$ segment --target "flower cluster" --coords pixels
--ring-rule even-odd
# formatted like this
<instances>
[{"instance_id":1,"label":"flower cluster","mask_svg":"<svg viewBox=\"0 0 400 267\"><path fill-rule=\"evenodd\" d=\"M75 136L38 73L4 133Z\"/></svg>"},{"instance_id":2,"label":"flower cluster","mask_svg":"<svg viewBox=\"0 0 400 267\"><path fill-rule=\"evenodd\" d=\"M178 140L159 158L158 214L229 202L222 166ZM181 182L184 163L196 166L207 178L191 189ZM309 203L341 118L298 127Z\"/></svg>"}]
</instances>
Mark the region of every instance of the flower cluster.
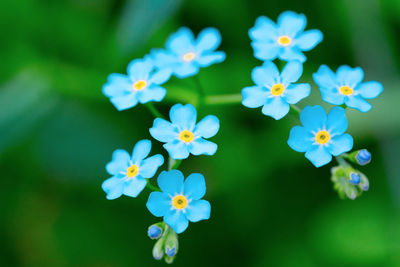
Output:
<instances>
[{"instance_id":1,"label":"flower cluster","mask_svg":"<svg viewBox=\"0 0 400 267\"><path fill-rule=\"evenodd\" d=\"M214 155L217 150L217 145L207 139L216 135L219 129L219 121L216 116L208 115L197 123L197 110L192 104L174 104L170 110L170 122L158 116L159 112L154 112L155 106L147 106L157 117L149 131L153 138L163 143L169 158L167 170L161 172L157 179L158 187L151 183L150 179L156 175L157 171L164 163L164 157L160 154L149 156L152 144L150 140L140 140L134 147L132 155L121 149L115 150L112 156L112 160L106 166L106 170L112 177L103 182L102 188L106 194L106 199L112 200L124 195L136 198L147 186L151 191L146 205L150 213L157 217L163 217L163 221L150 226L148 230L149 238L157 240L153 249L153 257L158 260L164 258L167 263L171 263L178 251L178 235L186 230L190 222L196 222L209 219L211 210L210 202L200 199L206 194L206 183L203 175L198 173L190 174L185 181L181 171L177 170L181 161L191 155ZM192 76L198 73L200 67L206 67L225 60L225 52L215 51L221 41L221 36L215 28L207 28L201 32L196 40L188 28L182 28L169 37L166 43L166 49L154 49L142 59L133 60L128 66L127 71L128 75L118 74L109 74L108 81L103 87L103 92L118 110L123 110L133 107L139 103L161 102L168 92L162 85L169 80L171 75L181 78Z\"/></svg>"},{"instance_id":2,"label":"flower cluster","mask_svg":"<svg viewBox=\"0 0 400 267\"><path fill-rule=\"evenodd\" d=\"M309 83L297 83L303 72L303 64L307 60L302 51L309 51L322 41L323 37L319 30L312 30L304 31L306 24L306 17L302 14L297 14L291 11L286 11L279 16L276 23L264 16L257 18L254 27L250 29L249 34L255 57L265 62L252 70L251 77L255 85L243 88L242 93L242 104L247 107L252 108L262 107L262 113L277 120L281 119L289 113L290 109L299 113L300 121L303 126L296 126L291 129L287 143L293 150L305 153L305 157L317 168L330 163L334 156L339 162L339 167L332 171L335 188L341 194L353 199L368 188L368 178L350 166L349 162L364 165L370 162L371 154L365 149L346 154L353 148L353 137L346 133L348 125L345 108L346 106L366 113L373 107L364 99L371 99L377 97L383 90L383 85L376 81L362 82L365 74L360 67L352 68L345 65L339 67L335 74L326 64L321 66L313 76L315 82L318 86L323 100L328 103L341 106L332 108L327 115L322 106L307 106L301 111L295 104L310 95L311 87ZM281 66L286 62L281 72L276 65ZM343 183L345 177L345 189ZM279 61L275 64L273 60Z\"/></svg>"}]
</instances>

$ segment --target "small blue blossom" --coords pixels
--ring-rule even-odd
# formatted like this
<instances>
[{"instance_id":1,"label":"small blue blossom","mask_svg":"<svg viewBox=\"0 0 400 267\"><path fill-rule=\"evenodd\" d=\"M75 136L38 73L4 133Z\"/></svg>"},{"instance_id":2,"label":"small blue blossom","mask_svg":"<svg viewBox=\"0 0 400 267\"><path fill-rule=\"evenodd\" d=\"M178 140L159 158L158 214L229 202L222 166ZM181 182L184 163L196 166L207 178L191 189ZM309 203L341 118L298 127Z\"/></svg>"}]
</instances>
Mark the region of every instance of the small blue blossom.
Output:
<instances>
[{"instance_id":1,"label":"small blue blossom","mask_svg":"<svg viewBox=\"0 0 400 267\"><path fill-rule=\"evenodd\" d=\"M134 60L128 65L127 69L128 75L114 73L109 75L107 83L102 87L103 94L110 98L112 103L119 111L134 107L139 103L143 104L152 101L160 102L165 97L166 93L166 89L160 86L162 84L166 82L171 76L171 71L167 69L157 70L151 59L147 57L148 58Z\"/></svg>"},{"instance_id":2,"label":"small blue blossom","mask_svg":"<svg viewBox=\"0 0 400 267\"><path fill-rule=\"evenodd\" d=\"M327 116L324 110L321 106L307 106L300 112L300 120L303 126L296 126L291 129L288 144L293 150L300 152L306 152L305 157L311 161L316 167L319 167L329 163L333 156L337 156L352 149L353 145L353 139L349 134L345 134L348 124L344 109L340 107L333 107Z\"/></svg>"},{"instance_id":3,"label":"small blue blossom","mask_svg":"<svg viewBox=\"0 0 400 267\"><path fill-rule=\"evenodd\" d=\"M259 17L256 21L254 27L249 30L249 35L252 40L252 46L254 50L254 55L257 59L264 60L273 60L277 58L287 61L294 60L298 60L305 63L306 59L302 51L309 51L322 41L323 37L322 33L318 30L309 30L304 32L307 22L305 15L296 13L291 11L285 11L279 15L276 25L272 20L264 16Z\"/></svg>"},{"instance_id":4,"label":"small blue blossom","mask_svg":"<svg viewBox=\"0 0 400 267\"><path fill-rule=\"evenodd\" d=\"M355 157L356 160L359 165L363 165L362 166L367 164L370 163L371 159L371 153L366 149L362 149L358 151Z\"/></svg>"},{"instance_id":5,"label":"small blue blossom","mask_svg":"<svg viewBox=\"0 0 400 267\"><path fill-rule=\"evenodd\" d=\"M172 257L176 255L176 248L174 247L172 248L166 247L166 252L165 250L166 255L169 255L167 256Z\"/></svg>"},{"instance_id":6,"label":"small blue blossom","mask_svg":"<svg viewBox=\"0 0 400 267\"><path fill-rule=\"evenodd\" d=\"M294 104L298 102L309 95L311 90L310 85L305 83L293 84L295 82L299 79L303 71L303 65L298 61L291 61L287 63L281 74L275 64L271 61L267 61L260 67L254 68L252 72L252 79L256 86L247 87L242 90L242 104L247 107L252 108L257 108L263 106L262 113L275 119L278 120L285 116L289 112L290 106L289 104Z\"/></svg>"},{"instance_id":7,"label":"small blue blossom","mask_svg":"<svg viewBox=\"0 0 400 267\"><path fill-rule=\"evenodd\" d=\"M361 175L359 173L351 172L350 171L350 176L349 183L354 184L352 185L356 185L360 184L361 179Z\"/></svg>"},{"instance_id":8,"label":"small blue blossom","mask_svg":"<svg viewBox=\"0 0 400 267\"><path fill-rule=\"evenodd\" d=\"M157 238L161 237L163 230L162 228L155 224L153 225L151 225L148 229L148 236L152 239L159 239Z\"/></svg>"},{"instance_id":9,"label":"small blue blossom","mask_svg":"<svg viewBox=\"0 0 400 267\"><path fill-rule=\"evenodd\" d=\"M210 215L211 207L209 202L201 199L204 195L206 191L206 185L203 175L196 173L189 175L185 181L182 173L177 170L173 170L169 171L163 171L158 178L158 185L163 192L152 192L149 197L148 201L146 205L149 211L155 216L160 217L164 217L164 222L170 226L178 235L187 229L189 221L194 222L209 219Z\"/></svg>"},{"instance_id":10,"label":"small blue blossom","mask_svg":"<svg viewBox=\"0 0 400 267\"><path fill-rule=\"evenodd\" d=\"M196 40L191 30L185 27L182 27L176 32L170 35L166 43L166 50L162 49L154 49L151 51L151 55L156 65L162 69L166 68L171 70L173 74L180 78L183 78L195 75L199 72L200 67L207 67L213 64L221 62L225 60L225 53L221 51L215 51L221 43L221 36L218 30L214 28L207 28L201 31Z\"/></svg>"},{"instance_id":11,"label":"small blue blossom","mask_svg":"<svg viewBox=\"0 0 400 267\"><path fill-rule=\"evenodd\" d=\"M128 196L135 197L143 190L146 185L147 181L146 179L154 176L158 168L162 165L164 161L163 157L159 154L146 158L149 154L151 149L151 140L140 140L135 146L131 157L127 151L121 149L115 150L112 157L112 161L106 165L106 169L109 174L114 176L102 182L102 188L107 194L107 199L115 199L119 197L123 194Z\"/></svg>"},{"instance_id":12,"label":"small blue blossom","mask_svg":"<svg viewBox=\"0 0 400 267\"><path fill-rule=\"evenodd\" d=\"M217 148L216 144L205 139L215 136L219 129L219 121L217 117L212 115L209 115L203 118L200 122L196 124L197 116L197 112L194 106L190 104L185 105L179 104L175 104L171 109L169 114L171 122L165 120L160 118L156 118L150 131L152 137L161 142L166 142L163 146L168 152L173 159L184 159L188 157L190 153L194 155L212 155L216 152Z\"/></svg>"},{"instance_id":13,"label":"small blue blossom","mask_svg":"<svg viewBox=\"0 0 400 267\"><path fill-rule=\"evenodd\" d=\"M344 65L338 68L336 75L331 69L325 65L321 65L317 72L313 74L314 80L319 87L323 100L334 105L340 105L345 104L349 107L356 109L362 112L367 112L373 107L364 99L370 99L375 98L384 91L381 83L375 81L371 81L362 83L364 72L360 67L352 68L348 66Z\"/></svg>"}]
</instances>

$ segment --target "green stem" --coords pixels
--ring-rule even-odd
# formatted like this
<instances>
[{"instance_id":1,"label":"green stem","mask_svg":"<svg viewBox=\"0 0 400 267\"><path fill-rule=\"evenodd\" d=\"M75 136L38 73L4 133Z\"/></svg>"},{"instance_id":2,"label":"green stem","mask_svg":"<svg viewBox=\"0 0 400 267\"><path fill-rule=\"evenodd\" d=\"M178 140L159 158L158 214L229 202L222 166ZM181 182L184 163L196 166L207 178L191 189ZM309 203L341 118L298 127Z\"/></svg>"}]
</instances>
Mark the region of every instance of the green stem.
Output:
<instances>
[{"instance_id":1,"label":"green stem","mask_svg":"<svg viewBox=\"0 0 400 267\"><path fill-rule=\"evenodd\" d=\"M346 161L342 156L339 156L335 157L335 158L339 165L343 166L344 167L350 166L350 164L346 162Z\"/></svg>"},{"instance_id":2,"label":"green stem","mask_svg":"<svg viewBox=\"0 0 400 267\"><path fill-rule=\"evenodd\" d=\"M301 109L295 105L291 104L293 105L290 105L290 111L295 114L299 116L301 111Z\"/></svg>"},{"instance_id":3,"label":"green stem","mask_svg":"<svg viewBox=\"0 0 400 267\"><path fill-rule=\"evenodd\" d=\"M175 160L170 157L169 156L168 165L168 170L170 170L177 169L180 165L182 162L182 160Z\"/></svg>"},{"instance_id":4,"label":"green stem","mask_svg":"<svg viewBox=\"0 0 400 267\"><path fill-rule=\"evenodd\" d=\"M161 191L157 186L153 185L150 183L149 179L147 179L147 182L146 187L150 189L152 191Z\"/></svg>"},{"instance_id":5,"label":"green stem","mask_svg":"<svg viewBox=\"0 0 400 267\"><path fill-rule=\"evenodd\" d=\"M198 102L199 106L203 104L205 100L205 95L206 97L205 91L199 80L197 76L193 76L193 79L196 85L196 88L198 92L199 101Z\"/></svg>"},{"instance_id":6,"label":"green stem","mask_svg":"<svg viewBox=\"0 0 400 267\"><path fill-rule=\"evenodd\" d=\"M149 109L149 110L156 118L159 117L165 119L165 118L158 110L152 102L149 102L144 105Z\"/></svg>"},{"instance_id":7,"label":"green stem","mask_svg":"<svg viewBox=\"0 0 400 267\"><path fill-rule=\"evenodd\" d=\"M210 95L205 97L205 104L210 105L233 104L241 103L242 99L242 95L240 94L227 94L225 95Z\"/></svg>"}]
</instances>

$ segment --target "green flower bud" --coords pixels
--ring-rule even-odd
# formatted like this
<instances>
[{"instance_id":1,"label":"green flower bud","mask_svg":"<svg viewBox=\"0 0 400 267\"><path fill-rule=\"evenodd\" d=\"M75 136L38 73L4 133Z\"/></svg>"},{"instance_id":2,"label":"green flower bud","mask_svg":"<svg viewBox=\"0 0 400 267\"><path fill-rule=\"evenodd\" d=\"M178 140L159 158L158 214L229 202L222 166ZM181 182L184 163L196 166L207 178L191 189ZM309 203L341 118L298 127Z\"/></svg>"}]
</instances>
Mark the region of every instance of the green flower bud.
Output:
<instances>
[{"instance_id":1,"label":"green flower bud","mask_svg":"<svg viewBox=\"0 0 400 267\"><path fill-rule=\"evenodd\" d=\"M154 259L159 260L161 260L163 258L164 254L164 246L165 240L164 238L160 238L155 244L152 251Z\"/></svg>"}]
</instances>

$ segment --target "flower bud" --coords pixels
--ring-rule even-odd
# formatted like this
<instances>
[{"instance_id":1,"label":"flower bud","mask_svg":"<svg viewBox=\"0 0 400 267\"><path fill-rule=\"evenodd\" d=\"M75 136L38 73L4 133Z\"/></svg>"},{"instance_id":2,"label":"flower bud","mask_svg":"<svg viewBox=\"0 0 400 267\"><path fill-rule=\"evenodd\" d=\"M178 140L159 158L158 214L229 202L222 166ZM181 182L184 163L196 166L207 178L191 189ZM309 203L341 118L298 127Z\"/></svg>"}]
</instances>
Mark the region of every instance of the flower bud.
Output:
<instances>
[{"instance_id":1,"label":"flower bud","mask_svg":"<svg viewBox=\"0 0 400 267\"><path fill-rule=\"evenodd\" d=\"M362 149L356 152L358 153L355 156L355 158L358 164L362 166L368 164L371 160L371 153L366 149Z\"/></svg>"},{"instance_id":2,"label":"flower bud","mask_svg":"<svg viewBox=\"0 0 400 267\"><path fill-rule=\"evenodd\" d=\"M172 257L176 255L178 251L179 242L178 241L178 237L174 230L171 228L169 228L165 238L165 254L169 256L170 257Z\"/></svg>"},{"instance_id":3,"label":"flower bud","mask_svg":"<svg viewBox=\"0 0 400 267\"><path fill-rule=\"evenodd\" d=\"M360 184L361 176L359 173L354 172L350 172L349 183L354 184L352 185L356 185Z\"/></svg>"},{"instance_id":4,"label":"flower bud","mask_svg":"<svg viewBox=\"0 0 400 267\"><path fill-rule=\"evenodd\" d=\"M154 259L159 260L161 260L163 258L164 254L164 248L163 250L165 240L163 239L165 238L160 238L155 244L152 251Z\"/></svg>"},{"instance_id":5,"label":"flower bud","mask_svg":"<svg viewBox=\"0 0 400 267\"><path fill-rule=\"evenodd\" d=\"M363 191L367 191L369 188L369 181L367 177L363 174L361 174L361 180L359 186Z\"/></svg>"},{"instance_id":6,"label":"flower bud","mask_svg":"<svg viewBox=\"0 0 400 267\"><path fill-rule=\"evenodd\" d=\"M171 256L166 255L165 258L165 262L168 264L174 263L173 262L175 258L175 256L169 257Z\"/></svg>"},{"instance_id":7,"label":"flower bud","mask_svg":"<svg viewBox=\"0 0 400 267\"><path fill-rule=\"evenodd\" d=\"M163 232L163 228L161 226L160 228L160 223L159 223L151 225L148 229L148 236L152 239L156 239L160 238Z\"/></svg>"}]
</instances>

